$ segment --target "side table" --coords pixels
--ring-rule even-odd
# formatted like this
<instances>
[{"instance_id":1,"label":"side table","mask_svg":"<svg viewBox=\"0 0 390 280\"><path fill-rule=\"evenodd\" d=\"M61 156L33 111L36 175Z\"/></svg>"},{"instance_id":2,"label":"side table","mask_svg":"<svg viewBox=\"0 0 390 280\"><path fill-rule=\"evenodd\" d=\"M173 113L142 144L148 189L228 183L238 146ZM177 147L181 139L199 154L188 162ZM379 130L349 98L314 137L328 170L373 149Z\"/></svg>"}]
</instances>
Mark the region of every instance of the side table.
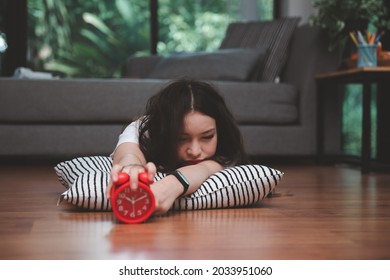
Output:
<instances>
[{"instance_id":1,"label":"side table","mask_svg":"<svg viewBox=\"0 0 390 280\"><path fill-rule=\"evenodd\" d=\"M371 88L372 84L377 83L390 83L390 67L362 67L345 70L323 73L316 76L318 99L318 112L317 135L317 152L320 159L324 154L324 115L325 109L323 105L323 101L326 94L327 94L326 89L333 85L336 86L342 84L352 83L363 84L363 100L362 104L363 108L362 125L362 137L361 160L361 172L366 173L370 171L371 163L371 95L372 97Z\"/></svg>"}]
</instances>

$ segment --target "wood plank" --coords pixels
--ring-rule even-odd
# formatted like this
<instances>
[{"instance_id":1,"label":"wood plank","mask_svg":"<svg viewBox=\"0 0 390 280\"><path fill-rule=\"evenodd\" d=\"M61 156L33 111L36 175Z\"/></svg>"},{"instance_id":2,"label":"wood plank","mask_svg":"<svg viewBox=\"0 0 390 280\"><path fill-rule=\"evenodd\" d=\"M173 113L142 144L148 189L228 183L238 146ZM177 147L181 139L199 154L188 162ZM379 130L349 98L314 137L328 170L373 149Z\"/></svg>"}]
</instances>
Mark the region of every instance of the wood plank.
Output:
<instances>
[{"instance_id":1,"label":"wood plank","mask_svg":"<svg viewBox=\"0 0 390 280\"><path fill-rule=\"evenodd\" d=\"M315 76L316 79L327 79L337 77L353 75L364 73L389 73L390 71L390 67L384 66L380 66L382 67L361 67L342 70L333 71L324 73L320 73Z\"/></svg>"},{"instance_id":2,"label":"wood plank","mask_svg":"<svg viewBox=\"0 0 390 280\"><path fill-rule=\"evenodd\" d=\"M266 199L257 205L247 208L204 210L200 211L174 212L162 217L156 217L144 224L134 225L118 224L110 212L90 212L63 205L56 207L58 197L64 189L57 179L52 166L48 165L27 166L0 166L0 259L168 259L337 259L390 259L390 174L380 173L360 174L358 169L340 166L324 166L292 165L272 166L285 172L285 176L277 189L277 195Z\"/></svg>"}]
</instances>

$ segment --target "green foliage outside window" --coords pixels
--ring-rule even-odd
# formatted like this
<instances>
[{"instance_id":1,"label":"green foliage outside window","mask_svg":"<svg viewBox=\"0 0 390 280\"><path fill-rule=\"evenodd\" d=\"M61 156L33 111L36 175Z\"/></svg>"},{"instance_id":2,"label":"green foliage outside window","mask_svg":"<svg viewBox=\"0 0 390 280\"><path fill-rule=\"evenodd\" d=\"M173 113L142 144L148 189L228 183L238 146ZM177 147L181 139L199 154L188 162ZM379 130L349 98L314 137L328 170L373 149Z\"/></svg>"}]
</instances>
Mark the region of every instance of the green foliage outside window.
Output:
<instances>
[{"instance_id":1,"label":"green foliage outside window","mask_svg":"<svg viewBox=\"0 0 390 280\"><path fill-rule=\"evenodd\" d=\"M149 6L148 1L106 0L92 0L88 1L76 0L65 0L61 1L49 0L28 0L29 31L29 59L32 69L57 72L64 76L75 77L119 77L121 73L121 66L129 55L149 48Z\"/></svg>"},{"instance_id":2,"label":"green foliage outside window","mask_svg":"<svg viewBox=\"0 0 390 280\"><path fill-rule=\"evenodd\" d=\"M31 68L40 71L49 71L65 77L121 77L122 68L127 58L132 55L146 55L150 53L150 24L149 1L125 0L91 0L87 1L79 0L28 0L28 12L29 28L28 35L29 49L28 60ZM165 54L180 51L214 50L218 47L224 35L228 23L239 18L239 1L222 0L204 1L180 0L159 0L159 37L158 50L159 54ZM262 5L261 16L268 19L273 6L273 0L258 0L258 5Z\"/></svg>"},{"instance_id":3,"label":"green foliage outside window","mask_svg":"<svg viewBox=\"0 0 390 280\"><path fill-rule=\"evenodd\" d=\"M344 153L348 155L357 156L361 156L362 126L362 85L352 84L346 85L346 87L343 105L342 135L342 148ZM376 149L377 113L375 104L376 102L375 85L372 89L373 94L371 108L371 139L372 155L375 159L376 153Z\"/></svg>"}]
</instances>

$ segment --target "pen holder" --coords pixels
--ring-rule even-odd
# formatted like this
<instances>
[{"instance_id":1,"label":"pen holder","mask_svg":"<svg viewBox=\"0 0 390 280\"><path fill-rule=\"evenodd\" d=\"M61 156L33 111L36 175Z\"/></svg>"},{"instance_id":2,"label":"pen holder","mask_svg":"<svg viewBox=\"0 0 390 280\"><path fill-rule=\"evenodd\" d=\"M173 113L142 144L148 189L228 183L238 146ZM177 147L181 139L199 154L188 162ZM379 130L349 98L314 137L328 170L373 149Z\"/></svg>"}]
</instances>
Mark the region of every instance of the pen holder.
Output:
<instances>
[{"instance_id":1,"label":"pen holder","mask_svg":"<svg viewBox=\"0 0 390 280\"><path fill-rule=\"evenodd\" d=\"M377 65L377 46L372 44L368 45L369 44L361 44L357 46L357 67L376 67Z\"/></svg>"}]
</instances>

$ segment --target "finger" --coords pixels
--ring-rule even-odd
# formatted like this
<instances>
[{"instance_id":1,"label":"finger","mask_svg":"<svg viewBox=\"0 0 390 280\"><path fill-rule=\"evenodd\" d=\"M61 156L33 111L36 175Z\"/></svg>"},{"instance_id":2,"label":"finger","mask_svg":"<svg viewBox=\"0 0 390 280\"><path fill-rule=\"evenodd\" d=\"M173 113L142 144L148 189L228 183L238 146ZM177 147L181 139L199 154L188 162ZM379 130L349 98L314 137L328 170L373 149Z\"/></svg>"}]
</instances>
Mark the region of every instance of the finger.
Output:
<instances>
[{"instance_id":1,"label":"finger","mask_svg":"<svg viewBox=\"0 0 390 280\"><path fill-rule=\"evenodd\" d=\"M130 166L125 166L124 168L123 166L122 172L126 173L130 175L130 170L133 168Z\"/></svg>"},{"instance_id":2,"label":"finger","mask_svg":"<svg viewBox=\"0 0 390 280\"><path fill-rule=\"evenodd\" d=\"M113 166L111 170L111 178L113 182L116 182L118 179L118 174L122 171L123 167L120 165L117 164L113 165Z\"/></svg>"},{"instance_id":3,"label":"finger","mask_svg":"<svg viewBox=\"0 0 390 280\"><path fill-rule=\"evenodd\" d=\"M157 204L156 205L156 206L153 212L153 216L157 216L162 214L163 212Z\"/></svg>"},{"instance_id":4,"label":"finger","mask_svg":"<svg viewBox=\"0 0 390 280\"><path fill-rule=\"evenodd\" d=\"M138 187L138 174L143 171L144 171L144 168L140 168L138 167L136 168L132 168L129 170L130 180L130 188L134 190L136 190Z\"/></svg>"},{"instance_id":5,"label":"finger","mask_svg":"<svg viewBox=\"0 0 390 280\"><path fill-rule=\"evenodd\" d=\"M162 216L167 214L167 211L157 209L157 211L156 209L153 213L153 216Z\"/></svg>"},{"instance_id":6,"label":"finger","mask_svg":"<svg viewBox=\"0 0 390 280\"><path fill-rule=\"evenodd\" d=\"M155 174L156 176L157 169L154 163L150 162L148 162L145 167L146 167L146 169L148 173L148 179L150 182L154 182Z\"/></svg>"}]
</instances>

